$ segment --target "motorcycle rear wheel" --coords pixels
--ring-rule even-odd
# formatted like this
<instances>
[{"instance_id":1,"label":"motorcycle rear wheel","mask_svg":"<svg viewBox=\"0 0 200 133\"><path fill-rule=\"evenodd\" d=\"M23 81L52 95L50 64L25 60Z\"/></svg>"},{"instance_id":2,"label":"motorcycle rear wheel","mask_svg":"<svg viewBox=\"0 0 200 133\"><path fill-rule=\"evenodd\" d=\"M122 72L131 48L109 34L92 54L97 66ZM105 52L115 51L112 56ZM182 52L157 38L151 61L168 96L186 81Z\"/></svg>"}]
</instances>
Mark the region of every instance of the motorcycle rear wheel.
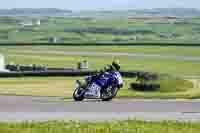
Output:
<instances>
[{"instance_id":1,"label":"motorcycle rear wheel","mask_svg":"<svg viewBox=\"0 0 200 133\"><path fill-rule=\"evenodd\" d=\"M101 93L101 97L102 101L111 101L117 94L119 89L118 88L105 88L107 89L103 89ZM108 92L108 89L110 89L111 93L110 91L111 94L109 96ZM107 96L106 97L106 95L107 95Z\"/></svg>"}]
</instances>

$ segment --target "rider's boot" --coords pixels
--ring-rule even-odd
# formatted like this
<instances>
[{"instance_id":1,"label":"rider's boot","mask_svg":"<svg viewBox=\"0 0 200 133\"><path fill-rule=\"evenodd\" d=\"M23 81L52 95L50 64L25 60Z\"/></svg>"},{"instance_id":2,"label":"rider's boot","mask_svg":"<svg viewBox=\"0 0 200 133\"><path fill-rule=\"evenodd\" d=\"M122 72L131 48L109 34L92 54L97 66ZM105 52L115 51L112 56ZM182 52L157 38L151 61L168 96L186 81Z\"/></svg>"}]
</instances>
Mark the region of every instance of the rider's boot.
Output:
<instances>
[{"instance_id":1,"label":"rider's boot","mask_svg":"<svg viewBox=\"0 0 200 133\"><path fill-rule=\"evenodd\" d=\"M100 98L101 97L100 93L101 95L100 90L99 88L97 91L96 89L96 97Z\"/></svg>"},{"instance_id":2,"label":"rider's boot","mask_svg":"<svg viewBox=\"0 0 200 133\"><path fill-rule=\"evenodd\" d=\"M98 89L94 89L93 91L92 89L94 97L99 98L100 98L100 90Z\"/></svg>"}]
</instances>

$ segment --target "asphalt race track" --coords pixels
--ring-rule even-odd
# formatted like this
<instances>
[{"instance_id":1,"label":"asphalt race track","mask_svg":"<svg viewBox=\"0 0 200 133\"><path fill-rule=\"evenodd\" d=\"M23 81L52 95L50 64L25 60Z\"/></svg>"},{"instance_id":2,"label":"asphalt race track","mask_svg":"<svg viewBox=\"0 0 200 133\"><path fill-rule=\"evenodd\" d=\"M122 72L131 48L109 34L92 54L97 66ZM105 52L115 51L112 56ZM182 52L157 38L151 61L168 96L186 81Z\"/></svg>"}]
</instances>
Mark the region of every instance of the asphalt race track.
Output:
<instances>
[{"instance_id":1,"label":"asphalt race track","mask_svg":"<svg viewBox=\"0 0 200 133\"><path fill-rule=\"evenodd\" d=\"M105 102L94 100L88 100L81 102L75 102L72 100L63 100L63 98L57 97L42 97L20 96L0 96L0 121L36 121L59 120L75 120L98 121L123 120L131 119L148 120L154 121L163 120L193 121L200 121L200 100L140 100L121 100L117 99L110 102Z\"/></svg>"}]
</instances>

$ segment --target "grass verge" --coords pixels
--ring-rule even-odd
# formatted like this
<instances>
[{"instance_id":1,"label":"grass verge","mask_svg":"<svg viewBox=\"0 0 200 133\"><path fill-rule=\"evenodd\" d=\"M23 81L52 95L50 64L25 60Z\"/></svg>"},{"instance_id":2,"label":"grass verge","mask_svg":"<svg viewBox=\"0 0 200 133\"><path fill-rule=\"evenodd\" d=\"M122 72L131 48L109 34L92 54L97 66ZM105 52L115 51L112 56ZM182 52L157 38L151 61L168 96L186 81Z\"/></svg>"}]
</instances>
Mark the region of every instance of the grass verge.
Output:
<instances>
[{"instance_id":1,"label":"grass verge","mask_svg":"<svg viewBox=\"0 0 200 133\"><path fill-rule=\"evenodd\" d=\"M93 46L87 47L82 46L78 47L68 46L11 46L7 47L3 45L0 49L0 53L5 56L6 63L23 64L27 65L34 64L41 65L45 65L49 67L58 67L73 68L77 68L77 62L84 60L88 60L90 69L98 69L103 68L106 64L110 64L113 59L116 58L120 60L121 64L121 68L124 70L133 70L155 72L162 73L166 73L176 75L200 75L200 61L188 61L172 59L148 58L149 57L144 58L121 56L116 56L118 55L112 56L108 55L104 58L100 56L90 55L92 56L72 55L66 55L62 52L74 51L79 52L112 52L117 53L117 52L138 54L136 53L145 54L153 54L177 56L181 56L185 57L186 56L200 58L199 50L200 52L200 47L163 47L155 46L157 47L143 46L139 47L129 46Z\"/></svg>"},{"instance_id":2,"label":"grass verge","mask_svg":"<svg viewBox=\"0 0 200 133\"><path fill-rule=\"evenodd\" d=\"M31 78L1 78L0 83L0 94L5 95L21 95L42 96L59 96L68 98L72 98L72 94L75 86L75 80L78 79L84 79L81 77L50 77L46 78L38 77ZM153 92L145 92L133 91L128 89L130 83L135 82L135 79L125 78L124 79L124 83L125 83L124 87L120 90L117 97L120 98L174 98L200 98L200 93L199 86L195 85L194 86L192 81L182 80L183 79L178 79L159 81L161 84L161 89L157 91ZM199 84L199 81L196 81L195 84Z\"/></svg>"},{"instance_id":3,"label":"grass verge","mask_svg":"<svg viewBox=\"0 0 200 133\"><path fill-rule=\"evenodd\" d=\"M130 133L199 133L200 127L200 123L182 123L173 121L153 122L148 122L132 120L129 120L125 121L118 121L99 123L79 122L63 122L55 121L36 123L0 123L0 132L3 133L80 133L78 132L85 133L117 133L121 132Z\"/></svg>"}]
</instances>

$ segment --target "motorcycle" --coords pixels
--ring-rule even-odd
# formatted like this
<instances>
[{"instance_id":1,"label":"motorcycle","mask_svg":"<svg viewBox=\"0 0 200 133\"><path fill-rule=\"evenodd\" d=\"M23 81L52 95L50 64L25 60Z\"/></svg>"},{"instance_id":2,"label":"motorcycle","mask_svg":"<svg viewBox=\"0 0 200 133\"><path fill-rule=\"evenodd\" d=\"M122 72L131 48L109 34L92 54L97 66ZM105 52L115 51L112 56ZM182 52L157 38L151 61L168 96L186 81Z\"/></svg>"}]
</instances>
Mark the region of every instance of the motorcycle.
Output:
<instances>
[{"instance_id":1,"label":"motorcycle","mask_svg":"<svg viewBox=\"0 0 200 133\"><path fill-rule=\"evenodd\" d=\"M75 101L81 101L85 99L101 99L103 101L109 101L113 99L117 94L121 87L120 86L116 86L113 84L115 84L114 82L110 82L108 83L104 86L99 86L97 82L101 82L101 78L98 78L93 81L87 82L86 86L84 87L82 87L80 82L78 79L76 82L76 86L75 90L73 94L73 97ZM100 90L100 95L97 97L93 95L89 95L86 93L91 92L91 90L96 90L96 91Z\"/></svg>"}]
</instances>

